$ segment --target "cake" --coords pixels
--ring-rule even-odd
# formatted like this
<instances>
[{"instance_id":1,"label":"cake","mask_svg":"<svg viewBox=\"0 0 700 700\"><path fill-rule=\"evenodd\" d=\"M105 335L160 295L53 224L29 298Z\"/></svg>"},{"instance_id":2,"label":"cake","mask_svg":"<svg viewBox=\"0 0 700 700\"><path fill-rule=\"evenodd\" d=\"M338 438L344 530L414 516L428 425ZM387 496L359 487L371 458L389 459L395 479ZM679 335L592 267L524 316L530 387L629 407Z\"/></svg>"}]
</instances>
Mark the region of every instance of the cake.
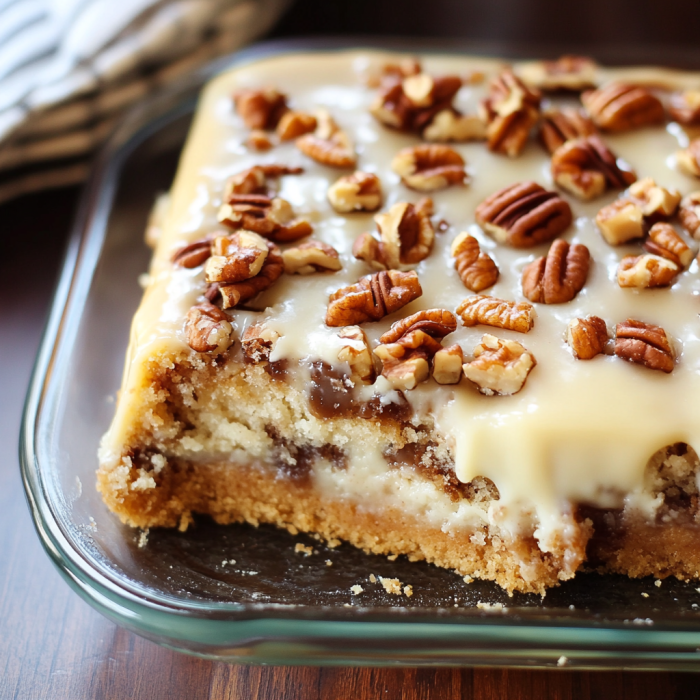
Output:
<instances>
[{"instance_id":1,"label":"cake","mask_svg":"<svg viewBox=\"0 0 700 700\"><path fill-rule=\"evenodd\" d=\"M99 450L98 487L108 507L132 527L189 527L197 513L225 522L271 523L382 554L432 562L469 578L490 579L508 590L541 593L585 568L638 576L697 578L700 574L697 398L700 394L700 282L694 237L700 234L700 192L688 163L699 75L649 68L604 68L583 57L508 65L495 59L429 55L416 60L372 50L271 56L214 77L203 93L172 189L156 208L146 236L155 248L142 302L134 318L116 414Z\"/></svg>"}]
</instances>

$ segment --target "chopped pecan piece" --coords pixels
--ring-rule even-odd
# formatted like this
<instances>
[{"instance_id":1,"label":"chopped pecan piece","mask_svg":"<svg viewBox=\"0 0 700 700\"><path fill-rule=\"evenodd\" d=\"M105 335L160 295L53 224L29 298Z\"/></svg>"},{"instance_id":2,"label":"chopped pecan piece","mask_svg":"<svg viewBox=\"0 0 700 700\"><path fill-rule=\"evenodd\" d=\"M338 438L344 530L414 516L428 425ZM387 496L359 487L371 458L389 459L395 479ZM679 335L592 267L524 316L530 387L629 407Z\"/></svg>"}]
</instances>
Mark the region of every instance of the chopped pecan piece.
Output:
<instances>
[{"instance_id":1,"label":"chopped pecan piece","mask_svg":"<svg viewBox=\"0 0 700 700\"><path fill-rule=\"evenodd\" d=\"M474 295L466 299L457 307L456 312L466 326L474 326L479 324L526 333L533 327L535 315L534 307L529 302L517 302L499 299L494 297L482 295Z\"/></svg>"},{"instance_id":2,"label":"chopped pecan piece","mask_svg":"<svg viewBox=\"0 0 700 700\"><path fill-rule=\"evenodd\" d=\"M282 254L286 274L299 274L304 275L316 272L337 271L343 268L336 249L322 241L310 241L286 250Z\"/></svg>"},{"instance_id":3,"label":"chopped pecan piece","mask_svg":"<svg viewBox=\"0 0 700 700\"><path fill-rule=\"evenodd\" d=\"M490 396L495 395L513 395L522 389L530 372L536 364L534 356L520 343L516 341L499 339L486 333L482 338L481 344L476 346L473 353L474 359L464 364L463 369L465 376L476 385L480 393Z\"/></svg>"},{"instance_id":4,"label":"chopped pecan piece","mask_svg":"<svg viewBox=\"0 0 700 700\"><path fill-rule=\"evenodd\" d=\"M613 82L598 89L584 92L581 96L581 100L596 125L603 130L614 131L624 131L644 126L663 123L665 116L663 104L650 90L642 86Z\"/></svg>"},{"instance_id":5,"label":"chopped pecan piece","mask_svg":"<svg viewBox=\"0 0 700 700\"><path fill-rule=\"evenodd\" d=\"M679 266L667 258L652 254L645 254L638 256L629 255L622 258L618 268L617 278L619 287L650 288L669 286L681 270Z\"/></svg>"},{"instance_id":6,"label":"chopped pecan piece","mask_svg":"<svg viewBox=\"0 0 700 700\"><path fill-rule=\"evenodd\" d=\"M517 248L530 247L553 239L562 233L572 222L571 206L556 193L548 191L535 182L524 182L512 185L491 195L478 206L475 212L476 222L500 243L506 243Z\"/></svg>"},{"instance_id":7,"label":"chopped pecan piece","mask_svg":"<svg viewBox=\"0 0 700 700\"><path fill-rule=\"evenodd\" d=\"M217 236L212 243L212 254L206 262L205 271L205 280L209 283L221 283L226 284L244 281L259 273L268 255L268 245L266 240L257 234L247 231L240 231L230 235Z\"/></svg>"},{"instance_id":8,"label":"chopped pecan piece","mask_svg":"<svg viewBox=\"0 0 700 700\"><path fill-rule=\"evenodd\" d=\"M629 199L618 199L599 210L595 220L600 232L608 243L615 246L623 244L635 239L643 237L644 233L644 223L643 214L637 202Z\"/></svg>"},{"instance_id":9,"label":"chopped pecan piece","mask_svg":"<svg viewBox=\"0 0 700 700\"><path fill-rule=\"evenodd\" d=\"M567 328L567 342L570 346L576 358L582 360L588 360L605 352L609 339L608 331L604 320L596 316L589 316L584 319L575 318L570 321Z\"/></svg>"},{"instance_id":10,"label":"chopped pecan piece","mask_svg":"<svg viewBox=\"0 0 700 700\"><path fill-rule=\"evenodd\" d=\"M523 150L531 129L538 122L541 93L528 87L508 68L491 82L489 95L480 105L480 113L487 126L487 143L490 150L515 157Z\"/></svg>"},{"instance_id":11,"label":"chopped pecan piece","mask_svg":"<svg viewBox=\"0 0 700 700\"><path fill-rule=\"evenodd\" d=\"M416 205L405 203L396 203L388 212L379 214L374 217L379 231L379 241L369 231L357 238L353 246L353 255L357 258L363 260L376 269L397 269L402 265L409 265L417 263L426 258L430 253L434 243L435 233L430 217L432 213L432 200L426 198L420 200Z\"/></svg>"},{"instance_id":12,"label":"chopped pecan piece","mask_svg":"<svg viewBox=\"0 0 700 700\"><path fill-rule=\"evenodd\" d=\"M617 324L614 351L618 357L646 367L668 373L672 372L675 365L675 354L671 340L663 328L628 318L625 322Z\"/></svg>"},{"instance_id":13,"label":"chopped pecan piece","mask_svg":"<svg viewBox=\"0 0 700 700\"><path fill-rule=\"evenodd\" d=\"M652 178L643 178L630 186L628 191L631 198L638 203L643 214L646 218L653 219L662 219L671 217L675 212L681 199L680 193L675 190L670 190L657 185Z\"/></svg>"},{"instance_id":14,"label":"chopped pecan piece","mask_svg":"<svg viewBox=\"0 0 700 700\"><path fill-rule=\"evenodd\" d=\"M700 137L690 141L687 147L676 152L676 158L679 168L686 174L696 177L700 177Z\"/></svg>"},{"instance_id":15,"label":"chopped pecan piece","mask_svg":"<svg viewBox=\"0 0 700 700\"><path fill-rule=\"evenodd\" d=\"M651 228L649 232L649 238L644 245L645 249L652 254L666 258L682 269L688 268L694 256L694 252L685 242L672 226L666 223L656 223Z\"/></svg>"},{"instance_id":16,"label":"chopped pecan piece","mask_svg":"<svg viewBox=\"0 0 700 700\"><path fill-rule=\"evenodd\" d=\"M193 242L182 247L177 250L172 257L172 262L177 266L190 269L204 264L211 254L211 245L216 234L208 234L204 238Z\"/></svg>"},{"instance_id":17,"label":"chopped pecan piece","mask_svg":"<svg viewBox=\"0 0 700 700\"><path fill-rule=\"evenodd\" d=\"M495 284L499 276L499 270L492 258L487 253L481 252L478 240L466 232L462 232L453 242L451 248L451 254L455 259L455 267L465 287L473 292L479 292Z\"/></svg>"},{"instance_id":18,"label":"chopped pecan piece","mask_svg":"<svg viewBox=\"0 0 700 700\"><path fill-rule=\"evenodd\" d=\"M296 140L296 144L300 151L320 164L337 168L353 168L356 164L356 156L353 145L346 132L342 131L326 110L320 110L317 116L317 128L315 132L303 135Z\"/></svg>"},{"instance_id":19,"label":"chopped pecan piece","mask_svg":"<svg viewBox=\"0 0 700 700\"><path fill-rule=\"evenodd\" d=\"M460 381L462 373L462 367L464 360L462 348L457 344L442 348L436 352L433 358L433 365L432 374L434 379L438 384L445 385L457 384Z\"/></svg>"},{"instance_id":20,"label":"chopped pecan piece","mask_svg":"<svg viewBox=\"0 0 700 700\"><path fill-rule=\"evenodd\" d=\"M453 184L463 184L466 176L464 159L453 148L440 144L422 144L417 146L404 148L393 159L391 165L393 171L401 177L402 181L407 187L421 191L431 191L443 189Z\"/></svg>"},{"instance_id":21,"label":"chopped pecan piece","mask_svg":"<svg viewBox=\"0 0 700 700\"><path fill-rule=\"evenodd\" d=\"M337 290L330 295L326 318L326 325L333 327L352 325L370 321L376 321L396 311L422 295L422 289L416 273L412 271L408 272L390 270L380 272L361 278L357 283Z\"/></svg>"},{"instance_id":22,"label":"chopped pecan piece","mask_svg":"<svg viewBox=\"0 0 700 700\"><path fill-rule=\"evenodd\" d=\"M549 92L562 91L579 92L596 86L597 64L589 57L573 55L565 55L556 60L532 62L522 66L519 72L524 82L531 86L540 90Z\"/></svg>"},{"instance_id":23,"label":"chopped pecan piece","mask_svg":"<svg viewBox=\"0 0 700 700\"><path fill-rule=\"evenodd\" d=\"M565 241L557 239L552 244L546 257L540 257L525 267L522 274L522 285L523 293L530 301L549 304L565 303L572 300L584 286L588 275L590 263L590 254L588 248L584 245L575 243L571 245Z\"/></svg>"},{"instance_id":24,"label":"chopped pecan piece","mask_svg":"<svg viewBox=\"0 0 700 700\"><path fill-rule=\"evenodd\" d=\"M247 361L256 364L269 361L270 355L280 335L277 331L269 328L263 324L253 324L246 329L241 339L242 348Z\"/></svg>"},{"instance_id":25,"label":"chopped pecan piece","mask_svg":"<svg viewBox=\"0 0 700 700\"><path fill-rule=\"evenodd\" d=\"M669 114L674 121L686 126L695 126L700 124L700 90L692 89L671 95L668 108Z\"/></svg>"},{"instance_id":26,"label":"chopped pecan piece","mask_svg":"<svg viewBox=\"0 0 700 700\"><path fill-rule=\"evenodd\" d=\"M375 174L356 170L352 175L342 176L328 189L328 199L335 211L341 213L348 213L360 211L370 212L375 211L381 206L382 194L380 179Z\"/></svg>"},{"instance_id":27,"label":"chopped pecan piece","mask_svg":"<svg viewBox=\"0 0 700 700\"><path fill-rule=\"evenodd\" d=\"M301 136L316 130L317 126L317 120L314 115L296 111L289 111L282 116L277 126L276 131L281 141L286 141L295 139Z\"/></svg>"},{"instance_id":28,"label":"chopped pecan piece","mask_svg":"<svg viewBox=\"0 0 700 700\"><path fill-rule=\"evenodd\" d=\"M558 186L585 201L590 200L600 195L608 188L625 188L637 180L636 176L626 163L617 158L597 136L593 135L585 138L568 141L558 148L551 157L551 174Z\"/></svg>"},{"instance_id":29,"label":"chopped pecan piece","mask_svg":"<svg viewBox=\"0 0 700 700\"><path fill-rule=\"evenodd\" d=\"M231 195L247 195L254 194L272 197L269 180L279 178L285 175L295 175L303 173L303 168L274 164L257 165L235 174L228 179L224 188L223 201L226 202Z\"/></svg>"},{"instance_id":30,"label":"chopped pecan piece","mask_svg":"<svg viewBox=\"0 0 700 700\"><path fill-rule=\"evenodd\" d=\"M187 342L190 347L197 352L219 354L229 348L233 341L232 336L233 330L227 315L216 306L206 302L191 307L187 314L184 329Z\"/></svg>"},{"instance_id":31,"label":"chopped pecan piece","mask_svg":"<svg viewBox=\"0 0 700 700\"><path fill-rule=\"evenodd\" d=\"M273 141L270 138L267 133L261 130L252 130L245 139L245 146L250 150L262 152L270 150L274 145Z\"/></svg>"},{"instance_id":32,"label":"chopped pecan piece","mask_svg":"<svg viewBox=\"0 0 700 700\"><path fill-rule=\"evenodd\" d=\"M463 142L486 139L486 125L478 115L464 115L453 109L444 109L436 114L423 131L422 135L424 139L430 142Z\"/></svg>"},{"instance_id":33,"label":"chopped pecan piece","mask_svg":"<svg viewBox=\"0 0 700 700\"><path fill-rule=\"evenodd\" d=\"M234 95L234 103L237 111L247 126L252 129L274 129L282 116L287 111L286 96L273 88L266 88L262 89L244 89Z\"/></svg>"},{"instance_id":34,"label":"chopped pecan piece","mask_svg":"<svg viewBox=\"0 0 700 700\"><path fill-rule=\"evenodd\" d=\"M700 238L700 190L686 195L682 200L679 209L679 219L684 227L696 240Z\"/></svg>"},{"instance_id":35,"label":"chopped pecan piece","mask_svg":"<svg viewBox=\"0 0 700 700\"><path fill-rule=\"evenodd\" d=\"M596 134L596 129L589 117L581 109L569 108L558 109L551 108L543 112L539 132L540 139L548 152L552 154L567 141Z\"/></svg>"},{"instance_id":36,"label":"chopped pecan piece","mask_svg":"<svg viewBox=\"0 0 700 700\"><path fill-rule=\"evenodd\" d=\"M350 379L365 384L370 384L374 382L376 374L368 341L364 332L358 325L343 327L338 333L339 337L345 341L338 353L338 360L349 365L351 372Z\"/></svg>"}]
</instances>

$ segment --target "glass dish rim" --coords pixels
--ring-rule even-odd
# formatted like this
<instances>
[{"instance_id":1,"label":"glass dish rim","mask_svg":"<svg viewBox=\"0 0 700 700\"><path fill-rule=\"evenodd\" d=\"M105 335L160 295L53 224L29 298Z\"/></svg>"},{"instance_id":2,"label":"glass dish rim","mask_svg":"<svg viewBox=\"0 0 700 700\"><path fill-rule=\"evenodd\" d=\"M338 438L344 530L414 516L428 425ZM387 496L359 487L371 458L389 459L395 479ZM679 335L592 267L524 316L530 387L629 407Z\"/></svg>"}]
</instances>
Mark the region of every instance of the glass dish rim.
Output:
<instances>
[{"instance_id":1,"label":"glass dish rim","mask_svg":"<svg viewBox=\"0 0 700 700\"><path fill-rule=\"evenodd\" d=\"M595 668L595 656L628 647L628 654L639 654L645 668L664 668L669 663L682 663L700 671L696 649L700 646L700 625L662 623L652 628L631 628L620 623L598 623L593 619L562 623L555 620L516 620L505 615L482 613L456 620L437 614L432 621L416 620L407 609L404 619L383 619L380 613L363 613L361 608L353 608L359 619L351 620L334 607L309 610L306 617L296 617L284 606L186 600L144 591L93 565L73 542L54 516L35 448L44 400L50 391L51 369L60 350L65 328L75 321L71 312L83 308L99 251L103 243L121 169L137 146L172 120L194 110L195 94L212 75L226 68L242 65L277 55L313 51L367 49L441 53L456 53L454 43L411 42L410 50L402 40L335 38L262 43L217 61L138 106L121 123L99 155L82 196L32 375L23 412L20 437L20 462L25 491L41 542L62 574L89 603L122 624L129 615L178 615L232 626L255 621L279 626L270 639L342 639L354 624L363 626L361 634L388 639L409 634L429 640L479 640L482 645L492 645L495 663L512 662L522 652L533 653L549 645L570 649L574 656L582 645L580 667ZM459 43L473 55L502 54L499 47ZM513 640L513 629L519 629L518 641ZM138 632L144 631L135 623L131 627ZM313 663L323 663L322 655L315 659ZM308 655L298 662L310 663ZM508 640L505 650L497 647ZM521 55L532 52L522 47Z\"/></svg>"}]
</instances>

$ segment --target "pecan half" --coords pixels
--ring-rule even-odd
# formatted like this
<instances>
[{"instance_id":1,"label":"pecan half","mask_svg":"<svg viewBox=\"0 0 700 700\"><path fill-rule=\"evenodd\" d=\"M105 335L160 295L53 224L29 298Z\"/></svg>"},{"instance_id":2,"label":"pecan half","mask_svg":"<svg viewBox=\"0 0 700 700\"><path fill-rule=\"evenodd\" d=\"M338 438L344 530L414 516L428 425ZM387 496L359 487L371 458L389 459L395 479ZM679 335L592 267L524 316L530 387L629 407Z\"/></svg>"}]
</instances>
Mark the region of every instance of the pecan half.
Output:
<instances>
[{"instance_id":1,"label":"pecan half","mask_svg":"<svg viewBox=\"0 0 700 700\"><path fill-rule=\"evenodd\" d=\"M402 265L409 265L418 263L429 255L434 243L435 233L430 217L432 213L432 199L424 198L415 205L407 203L396 203L388 212L379 214L374 217L379 231L379 241L368 231L357 238L353 246L353 255L357 258L363 260L376 269L397 269Z\"/></svg>"},{"instance_id":2,"label":"pecan half","mask_svg":"<svg viewBox=\"0 0 700 700\"><path fill-rule=\"evenodd\" d=\"M696 177L700 177L700 137L690 141L687 147L676 152L676 159L680 170L686 174Z\"/></svg>"},{"instance_id":3,"label":"pecan half","mask_svg":"<svg viewBox=\"0 0 700 700\"><path fill-rule=\"evenodd\" d=\"M465 287L473 292L479 292L495 284L499 276L499 270L496 264L488 254L481 251L479 242L466 231L458 235L453 242L451 248L451 254L455 259L455 267Z\"/></svg>"},{"instance_id":4,"label":"pecan half","mask_svg":"<svg viewBox=\"0 0 700 700\"><path fill-rule=\"evenodd\" d=\"M700 238L700 191L696 191L685 196L682 200L679 209L679 219L684 227L696 240Z\"/></svg>"},{"instance_id":5,"label":"pecan half","mask_svg":"<svg viewBox=\"0 0 700 700\"><path fill-rule=\"evenodd\" d=\"M519 73L524 82L531 86L540 90L549 92L562 91L579 92L596 86L597 64L589 57L573 55L563 55L558 60L532 62L521 66Z\"/></svg>"},{"instance_id":6,"label":"pecan half","mask_svg":"<svg viewBox=\"0 0 700 700\"><path fill-rule=\"evenodd\" d=\"M598 89L584 92L581 97L584 106L597 126L604 130L620 132L648 125L663 123L665 116L663 104L650 90L642 86L617 82L613 82Z\"/></svg>"},{"instance_id":7,"label":"pecan half","mask_svg":"<svg viewBox=\"0 0 700 700\"><path fill-rule=\"evenodd\" d=\"M558 186L585 201L590 200L600 195L608 188L625 188L637 180L636 176L626 163L617 158L597 136L593 135L585 138L568 141L558 148L552 156L551 163L552 177Z\"/></svg>"},{"instance_id":8,"label":"pecan half","mask_svg":"<svg viewBox=\"0 0 700 700\"><path fill-rule=\"evenodd\" d=\"M617 324L614 351L618 357L646 367L652 369L670 373L675 365L675 354L671 340L663 328L628 318L625 322Z\"/></svg>"},{"instance_id":9,"label":"pecan half","mask_svg":"<svg viewBox=\"0 0 700 700\"><path fill-rule=\"evenodd\" d=\"M317 127L317 120L314 115L296 111L289 111L282 116L277 126L276 131L281 141L286 141L295 139L305 134L315 131Z\"/></svg>"},{"instance_id":10,"label":"pecan half","mask_svg":"<svg viewBox=\"0 0 700 700\"><path fill-rule=\"evenodd\" d=\"M400 338L413 332L419 330L434 338L442 340L446 336L456 330L457 324L455 315L448 310L440 309L428 309L413 314L392 324L391 328L380 337L380 343L385 344L397 342Z\"/></svg>"},{"instance_id":11,"label":"pecan half","mask_svg":"<svg viewBox=\"0 0 700 700\"><path fill-rule=\"evenodd\" d=\"M352 142L348 136L337 124L326 110L320 110L317 115L317 128L315 132L303 135L296 140L296 146L300 151L320 164L336 168L353 168L356 164L356 156Z\"/></svg>"},{"instance_id":12,"label":"pecan half","mask_svg":"<svg viewBox=\"0 0 700 700\"><path fill-rule=\"evenodd\" d=\"M694 126L700 124L700 90L694 89L672 94L670 98L668 110L669 114L673 120L686 126Z\"/></svg>"},{"instance_id":13,"label":"pecan half","mask_svg":"<svg viewBox=\"0 0 700 700\"><path fill-rule=\"evenodd\" d=\"M337 290L330 295L325 324L332 327L354 325L365 322L377 321L401 308L422 295L422 289L416 273L412 271L408 272L391 270L380 272L361 278L357 283Z\"/></svg>"},{"instance_id":14,"label":"pecan half","mask_svg":"<svg viewBox=\"0 0 700 700\"><path fill-rule=\"evenodd\" d=\"M202 239L195 241L180 248L172 255L172 262L177 266L190 269L198 266L204 264L211 254L211 245L213 240L217 234L210 233Z\"/></svg>"},{"instance_id":15,"label":"pecan half","mask_svg":"<svg viewBox=\"0 0 700 700\"><path fill-rule=\"evenodd\" d=\"M551 108L543 112L539 130L539 137L548 152L552 154L567 141L596 134L596 129L589 117L580 109L564 107L560 109Z\"/></svg>"},{"instance_id":16,"label":"pecan half","mask_svg":"<svg viewBox=\"0 0 700 700\"><path fill-rule=\"evenodd\" d=\"M457 344L442 348L435 353L433 360L432 376L437 383L443 385L447 385L456 384L460 381L462 373L462 367L464 360L462 348Z\"/></svg>"},{"instance_id":17,"label":"pecan half","mask_svg":"<svg viewBox=\"0 0 700 700\"><path fill-rule=\"evenodd\" d=\"M212 254L207 261L204 272L206 282L211 283L216 282L226 284L244 281L259 273L268 255L268 245L266 240L257 234L247 231L240 231L230 235L217 236L212 243Z\"/></svg>"},{"instance_id":18,"label":"pecan half","mask_svg":"<svg viewBox=\"0 0 700 700\"><path fill-rule=\"evenodd\" d=\"M644 236L644 222L642 210L637 202L629 199L619 199L602 208L598 212L595 220L598 227L605 240L611 245L617 246Z\"/></svg>"},{"instance_id":19,"label":"pecan half","mask_svg":"<svg viewBox=\"0 0 700 700\"><path fill-rule=\"evenodd\" d=\"M477 223L500 243L506 243L517 248L530 247L551 240L561 234L572 222L571 206L556 193L548 191L533 181L513 184L491 195L476 208L475 215Z\"/></svg>"},{"instance_id":20,"label":"pecan half","mask_svg":"<svg viewBox=\"0 0 700 700\"><path fill-rule=\"evenodd\" d=\"M663 287L670 285L682 269L668 258L652 254L645 254L638 256L630 255L623 257L618 267L617 280L620 287L645 288Z\"/></svg>"},{"instance_id":21,"label":"pecan half","mask_svg":"<svg viewBox=\"0 0 700 700\"><path fill-rule=\"evenodd\" d=\"M563 240L557 238L552 244L546 257L540 257L525 267L522 274L522 287L523 293L530 301L549 304L565 303L572 300L584 286L588 275L590 263L590 254L588 248L581 244L570 244Z\"/></svg>"},{"instance_id":22,"label":"pecan half","mask_svg":"<svg viewBox=\"0 0 700 700\"><path fill-rule=\"evenodd\" d=\"M675 190L670 190L656 184L653 178L643 178L631 185L628 191L631 198L638 203L643 215L649 219L665 219L671 217L675 212L681 199L680 193Z\"/></svg>"},{"instance_id":23,"label":"pecan half","mask_svg":"<svg viewBox=\"0 0 700 700\"><path fill-rule=\"evenodd\" d=\"M523 150L531 129L539 119L540 92L527 87L511 70L507 69L491 81L489 96L480 103L480 114L487 125L487 145L490 150L515 157Z\"/></svg>"},{"instance_id":24,"label":"pecan half","mask_svg":"<svg viewBox=\"0 0 700 700\"><path fill-rule=\"evenodd\" d=\"M270 355L280 335L277 331L269 328L263 324L253 324L246 329L241 339L242 349L247 362L256 364L269 361Z\"/></svg>"},{"instance_id":25,"label":"pecan half","mask_svg":"<svg viewBox=\"0 0 700 700\"><path fill-rule=\"evenodd\" d=\"M336 249L322 241L310 241L286 250L282 254L284 262L285 273L306 275L316 272L337 271L343 268Z\"/></svg>"},{"instance_id":26,"label":"pecan half","mask_svg":"<svg viewBox=\"0 0 700 700\"><path fill-rule=\"evenodd\" d=\"M651 228L649 232L649 237L644 246L647 251L655 255L663 257L674 263L679 267L683 269L689 266L694 256L694 252L685 242L672 226L667 223L656 223Z\"/></svg>"},{"instance_id":27,"label":"pecan half","mask_svg":"<svg viewBox=\"0 0 700 700\"><path fill-rule=\"evenodd\" d=\"M486 333L482 338L481 344L476 346L473 353L474 359L463 365L463 371L466 377L476 385L480 393L490 396L495 395L513 395L522 389L530 372L536 364L534 356L520 343L516 341L499 339Z\"/></svg>"},{"instance_id":28,"label":"pecan half","mask_svg":"<svg viewBox=\"0 0 700 700\"><path fill-rule=\"evenodd\" d=\"M590 315L584 319L575 318L570 321L567 328L567 342L570 346L576 359L587 360L605 352L609 339L608 331L604 320L599 317Z\"/></svg>"},{"instance_id":29,"label":"pecan half","mask_svg":"<svg viewBox=\"0 0 700 700\"><path fill-rule=\"evenodd\" d=\"M233 341L232 336L233 329L226 314L216 306L206 302L191 307L186 316L184 331L188 345L197 352L218 354L223 352L230 347Z\"/></svg>"},{"instance_id":30,"label":"pecan half","mask_svg":"<svg viewBox=\"0 0 700 700\"><path fill-rule=\"evenodd\" d=\"M443 144L421 145L404 148L393 159L391 165L392 170L401 177L402 181L407 187L421 191L432 191L442 189L454 184L463 184L466 177L465 163L461 155L452 148Z\"/></svg>"},{"instance_id":31,"label":"pecan half","mask_svg":"<svg viewBox=\"0 0 700 700\"><path fill-rule=\"evenodd\" d=\"M247 89L237 92L234 96L234 102L236 110L248 127L252 129L274 129L282 116L287 111L286 96L273 88L264 88L262 89Z\"/></svg>"},{"instance_id":32,"label":"pecan half","mask_svg":"<svg viewBox=\"0 0 700 700\"><path fill-rule=\"evenodd\" d=\"M343 327L337 334L344 342L338 353L338 360L349 365L351 372L350 379L365 384L373 384L376 374L368 341L364 332L358 325Z\"/></svg>"},{"instance_id":33,"label":"pecan half","mask_svg":"<svg viewBox=\"0 0 700 700\"><path fill-rule=\"evenodd\" d=\"M286 175L296 175L304 172L303 168L293 167L277 164L270 164L266 165L257 165L242 171L228 178L224 188L223 201L226 202L231 195L248 195L253 194L271 197L274 196L270 189L270 181Z\"/></svg>"},{"instance_id":34,"label":"pecan half","mask_svg":"<svg viewBox=\"0 0 700 700\"><path fill-rule=\"evenodd\" d=\"M494 297L482 295L474 295L466 299L457 307L456 312L465 326L486 325L527 334L534 324L535 311L533 306L527 302L517 302L499 299Z\"/></svg>"},{"instance_id":35,"label":"pecan half","mask_svg":"<svg viewBox=\"0 0 700 700\"><path fill-rule=\"evenodd\" d=\"M368 212L375 211L381 206L382 198L381 182L376 174L356 170L352 175L342 176L328 189L328 200L335 211L341 213L348 213L362 211Z\"/></svg>"}]
</instances>

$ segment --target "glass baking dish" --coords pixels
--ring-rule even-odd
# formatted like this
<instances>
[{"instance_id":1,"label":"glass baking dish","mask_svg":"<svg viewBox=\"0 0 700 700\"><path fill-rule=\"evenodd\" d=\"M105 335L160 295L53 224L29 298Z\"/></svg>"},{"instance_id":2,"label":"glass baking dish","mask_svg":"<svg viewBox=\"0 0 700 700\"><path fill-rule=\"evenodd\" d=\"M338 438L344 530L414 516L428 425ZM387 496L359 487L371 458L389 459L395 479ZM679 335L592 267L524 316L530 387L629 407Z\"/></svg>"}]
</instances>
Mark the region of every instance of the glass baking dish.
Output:
<instances>
[{"instance_id":1,"label":"glass baking dish","mask_svg":"<svg viewBox=\"0 0 700 700\"><path fill-rule=\"evenodd\" d=\"M205 657L239 663L393 665L502 665L529 667L619 668L700 670L700 588L671 579L660 582L586 573L549 592L546 598L518 593L510 598L495 584L477 581L467 585L455 573L424 564L369 555L346 545L331 549L310 537L294 536L270 527L219 526L201 517L187 532L162 530L143 533L122 525L104 506L94 486L98 441L111 420L133 313L141 297L137 276L147 270L150 254L143 241L144 228L154 197L169 187L201 86L215 71L275 53L339 48L337 41L263 44L224 60L142 105L119 127L97 162L76 221L26 401L20 446L23 477L34 520L43 544L64 578L86 601L115 622L159 644ZM391 596L379 586L367 586L361 600L351 594L350 587L366 582L370 573L412 584L413 597ZM303 558L294 548L300 542L313 548L313 555ZM372 45L414 51L418 48L382 41ZM618 53L607 60L640 60L640 54ZM496 53L482 47L466 46L468 52Z\"/></svg>"}]
</instances>

